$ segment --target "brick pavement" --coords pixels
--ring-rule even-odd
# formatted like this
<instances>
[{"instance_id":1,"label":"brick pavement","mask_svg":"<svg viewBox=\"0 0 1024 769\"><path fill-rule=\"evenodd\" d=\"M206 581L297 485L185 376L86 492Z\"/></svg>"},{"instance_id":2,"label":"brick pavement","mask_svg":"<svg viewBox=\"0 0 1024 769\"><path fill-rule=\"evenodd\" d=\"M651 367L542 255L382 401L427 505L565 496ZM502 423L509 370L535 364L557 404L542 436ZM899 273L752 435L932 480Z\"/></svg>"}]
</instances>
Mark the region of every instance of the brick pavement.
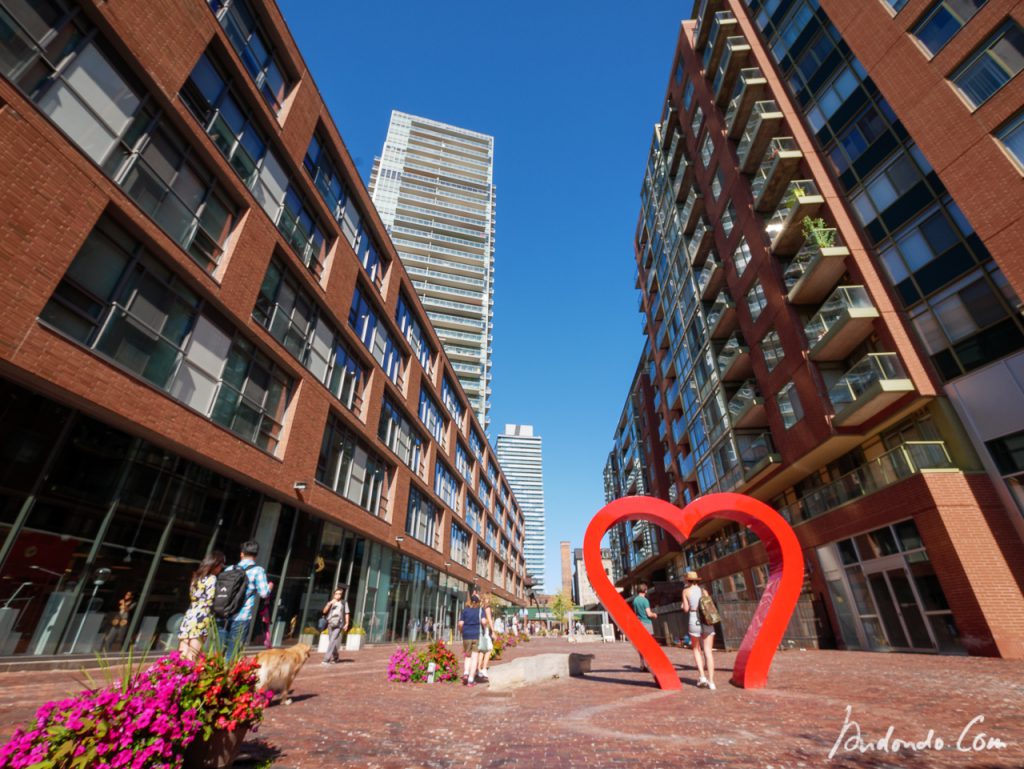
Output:
<instances>
[{"instance_id":1,"label":"brick pavement","mask_svg":"<svg viewBox=\"0 0 1024 769\"><path fill-rule=\"evenodd\" d=\"M720 672L718 692L697 690L690 652L669 650L687 686L680 692L661 692L636 666L637 658L628 644L574 646L558 639L539 639L509 652L509 658L542 652L579 650L596 654L592 673L583 679L560 680L502 693L488 693L486 686L388 684L384 670L391 647L365 649L335 666L321 666L316 654L298 677L294 704L272 707L256 740L249 741L239 769L271 764L276 769L332 767L387 769L515 769L641 766L648 769L700 766L785 769L824 766L846 769L932 768L1013 769L1024 767L1024 662L993 659L818 651L789 651L777 655L767 690L743 691L726 684L728 672ZM8 734L15 723L26 720L43 700L76 687L74 673L50 672L0 674L0 733ZM841 731L849 705L866 741L878 741L892 725L894 739L925 740L930 729L950 745L946 749L881 753L840 752L829 762L828 755ZM1009 744L1006 749L962 753L954 745L967 724L979 715L986 719L969 730L965 748L982 732ZM734 654L719 654L720 667L730 669Z\"/></svg>"}]
</instances>

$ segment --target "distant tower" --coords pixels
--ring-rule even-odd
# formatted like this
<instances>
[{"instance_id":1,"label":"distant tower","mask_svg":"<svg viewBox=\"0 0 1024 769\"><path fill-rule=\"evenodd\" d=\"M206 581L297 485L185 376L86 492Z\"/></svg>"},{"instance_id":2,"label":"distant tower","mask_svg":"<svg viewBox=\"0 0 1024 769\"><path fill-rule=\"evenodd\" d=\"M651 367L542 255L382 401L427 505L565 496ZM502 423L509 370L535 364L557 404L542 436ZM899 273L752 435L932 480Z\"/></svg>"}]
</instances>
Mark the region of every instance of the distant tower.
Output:
<instances>
[{"instance_id":1,"label":"distant tower","mask_svg":"<svg viewBox=\"0 0 1024 769\"><path fill-rule=\"evenodd\" d=\"M566 541L560 541L561 570L561 590L575 599L576 592L573 580L572 550L570 542Z\"/></svg>"},{"instance_id":2,"label":"distant tower","mask_svg":"<svg viewBox=\"0 0 1024 769\"><path fill-rule=\"evenodd\" d=\"M542 463L542 437L534 435L532 425L505 424L505 433L496 437L496 451L499 462L518 501L525 519L524 553L527 571L534 579L536 585L545 585L545 520Z\"/></svg>"},{"instance_id":3,"label":"distant tower","mask_svg":"<svg viewBox=\"0 0 1024 769\"><path fill-rule=\"evenodd\" d=\"M492 349L495 212L496 191L492 182L494 137L393 110L382 154L375 158L368 189L461 384L485 430L489 427L489 403Z\"/></svg>"}]
</instances>

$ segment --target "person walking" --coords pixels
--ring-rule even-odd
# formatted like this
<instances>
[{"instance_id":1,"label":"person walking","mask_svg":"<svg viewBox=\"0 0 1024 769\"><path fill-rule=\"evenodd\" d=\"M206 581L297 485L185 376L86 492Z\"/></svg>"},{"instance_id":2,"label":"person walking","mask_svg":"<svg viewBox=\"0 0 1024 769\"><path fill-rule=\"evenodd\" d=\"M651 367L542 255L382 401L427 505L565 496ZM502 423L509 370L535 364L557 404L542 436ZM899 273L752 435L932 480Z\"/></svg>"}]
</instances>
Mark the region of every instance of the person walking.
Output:
<instances>
[{"instance_id":1,"label":"person walking","mask_svg":"<svg viewBox=\"0 0 1024 769\"><path fill-rule=\"evenodd\" d=\"M462 636L464 657L464 673L462 679L463 685L474 686L478 661L478 648L481 632L481 617L480 600L478 595L472 594L469 602L462 612L458 625L459 630Z\"/></svg>"},{"instance_id":2,"label":"person walking","mask_svg":"<svg viewBox=\"0 0 1024 769\"><path fill-rule=\"evenodd\" d=\"M477 679L484 683L489 683L488 670L490 660L494 647L493 641L494 625L494 618L491 606L491 594L486 594L482 597L481 606L481 628L478 647L479 657Z\"/></svg>"},{"instance_id":3,"label":"person walking","mask_svg":"<svg viewBox=\"0 0 1024 769\"><path fill-rule=\"evenodd\" d=\"M246 644L255 612L257 598L264 599L268 597L273 587L272 583L268 582L265 569L254 562L259 553L259 542L247 541L241 547L239 563L227 568L228 571L238 569L244 571L246 576L245 597L241 608L233 615L220 621L220 631L225 653L231 658Z\"/></svg>"},{"instance_id":4,"label":"person walking","mask_svg":"<svg viewBox=\"0 0 1024 769\"><path fill-rule=\"evenodd\" d=\"M708 594L706 588L702 588L698 574L690 570L685 576L687 586L682 593L682 607L688 618L688 630L699 677L697 684L698 688L717 689L714 680L714 665L713 650L715 627L703 623L700 614L700 605L702 597Z\"/></svg>"},{"instance_id":5,"label":"person walking","mask_svg":"<svg viewBox=\"0 0 1024 769\"><path fill-rule=\"evenodd\" d=\"M132 591L127 591L118 602L118 607L111 621L110 626L101 643L101 651L120 651L126 637L131 614L137 604Z\"/></svg>"},{"instance_id":6,"label":"person walking","mask_svg":"<svg viewBox=\"0 0 1024 769\"><path fill-rule=\"evenodd\" d=\"M640 583L637 588L637 595L633 598L632 607L637 617L652 636L654 631L652 620L658 617L658 614L651 610L649 600L647 596L648 587L646 583ZM646 671L648 670L647 666L642 654L640 656L640 664L641 670Z\"/></svg>"},{"instance_id":7,"label":"person walking","mask_svg":"<svg viewBox=\"0 0 1024 769\"><path fill-rule=\"evenodd\" d=\"M220 551L212 551L200 563L192 575L189 592L190 603L179 628L179 651L185 659L194 660L198 658L209 632L213 617L212 610L217 577L225 567L225 555Z\"/></svg>"},{"instance_id":8,"label":"person walking","mask_svg":"<svg viewBox=\"0 0 1024 769\"><path fill-rule=\"evenodd\" d=\"M348 630L350 617L349 607L345 598L345 590L341 587L337 587L331 598L322 610L322 614L326 619L328 634L328 643L322 664L329 664L339 662L340 658L338 653L342 634Z\"/></svg>"}]
</instances>

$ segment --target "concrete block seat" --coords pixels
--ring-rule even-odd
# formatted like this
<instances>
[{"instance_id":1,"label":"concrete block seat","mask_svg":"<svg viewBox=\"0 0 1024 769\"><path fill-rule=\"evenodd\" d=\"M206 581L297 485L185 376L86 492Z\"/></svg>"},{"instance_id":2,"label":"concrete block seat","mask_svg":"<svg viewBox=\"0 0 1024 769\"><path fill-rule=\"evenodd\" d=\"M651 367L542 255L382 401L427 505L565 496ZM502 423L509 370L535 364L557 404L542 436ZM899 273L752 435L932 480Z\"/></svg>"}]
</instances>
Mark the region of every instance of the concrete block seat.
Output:
<instances>
[{"instance_id":1,"label":"concrete block seat","mask_svg":"<svg viewBox=\"0 0 1024 769\"><path fill-rule=\"evenodd\" d=\"M489 691L497 691L572 676L581 676L590 671L594 655L575 653L546 653L519 658L503 664L492 667L489 671Z\"/></svg>"}]
</instances>

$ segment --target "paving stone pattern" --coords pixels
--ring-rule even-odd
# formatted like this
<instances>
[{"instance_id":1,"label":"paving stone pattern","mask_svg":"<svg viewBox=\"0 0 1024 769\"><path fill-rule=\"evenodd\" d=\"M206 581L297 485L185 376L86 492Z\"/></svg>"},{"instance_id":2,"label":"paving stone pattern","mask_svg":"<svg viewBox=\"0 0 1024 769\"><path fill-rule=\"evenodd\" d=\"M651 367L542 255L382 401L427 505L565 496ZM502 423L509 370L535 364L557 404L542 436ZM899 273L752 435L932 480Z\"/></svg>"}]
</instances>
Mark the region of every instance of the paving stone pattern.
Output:
<instances>
[{"instance_id":1,"label":"paving stone pattern","mask_svg":"<svg viewBox=\"0 0 1024 769\"><path fill-rule=\"evenodd\" d=\"M344 655L344 663L323 667L315 654L297 679L293 705L272 707L260 732L248 741L238 769L272 765L276 769L343 767L382 769L504 769L628 767L735 767L769 769L828 766L837 769L941 768L1014 769L1024 768L1024 662L980 658L822 651L785 651L776 656L767 690L743 691L726 683L734 655L719 654L718 691L696 689L692 655L681 649L668 650L686 685L681 692L661 692L638 666L638 659L629 644L575 646L558 639L537 639L509 652L508 659L538 653L584 651L595 654L591 673L583 678L555 680L501 693L489 693L486 686L392 684L386 681L385 666L392 647L375 647ZM56 672L0 674L0 733L8 735L15 724L27 720L41 702L77 688L78 674ZM881 740L892 725L892 738L920 742L931 730L948 745L942 750L879 752L838 751L832 761L827 758L843 728L847 706L860 726L864 744ZM1008 744L1006 749L964 752L955 747L960 733L977 715L986 719L971 728L961 745L969 749L979 734L997 738ZM843 743L855 749L851 725Z\"/></svg>"}]
</instances>

